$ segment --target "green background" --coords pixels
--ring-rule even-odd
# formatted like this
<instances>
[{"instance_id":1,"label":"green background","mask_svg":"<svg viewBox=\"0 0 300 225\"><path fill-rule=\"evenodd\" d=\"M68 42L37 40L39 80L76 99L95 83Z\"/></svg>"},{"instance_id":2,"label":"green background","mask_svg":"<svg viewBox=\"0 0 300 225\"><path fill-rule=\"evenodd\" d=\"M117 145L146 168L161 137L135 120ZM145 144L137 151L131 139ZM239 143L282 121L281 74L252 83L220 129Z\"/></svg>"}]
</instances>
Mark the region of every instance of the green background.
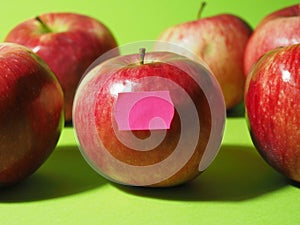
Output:
<instances>
[{"instance_id":1,"label":"green background","mask_svg":"<svg viewBox=\"0 0 300 225\"><path fill-rule=\"evenodd\" d=\"M219 154L209 168L194 181L185 185L173 188L159 189L135 188L125 187L113 184L101 177L92 170L83 159L78 151L71 126L65 128L55 151L42 167L37 172L24 182L10 189L0 190L0 224L148 224L226 224L257 225L276 224L280 225L299 224L300 220L300 194L298 185L290 182L267 165L258 154L252 144L244 116L237 117L229 116L226 123L224 138ZM155 39L166 28L175 24L195 19L201 1L192 0L179 1L161 0L146 1L130 0L125 1L109 0L90 0L86 1L78 0L55 0L43 1L29 0L23 1L11 0L2 3L0 9L0 39L4 39L9 30L21 21L45 12L64 11L83 13L97 18L109 27L114 34L119 44L138 41ZM242 17L254 27L263 16L275 10L299 2L290 0L272 0L264 1L252 0L242 1L208 0L203 17L225 12L233 13ZM236 114L241 108L231 114Z\"/></svg>"},{"instance_id":2,"label":"green background","mask_svg":"<svg viewBox=\"0 0 300 225\"><path fill-rule=\"evenodd\" d=\"M195 19L197 15L198 9L202 1L198 0L175 0L171 1L167 0L154 0L150 1L134 0L63 0L38 0L28 0L24 1L18 0L10 0L2 2L0 9L1 30L0 31L0 38L2 41L10 29L11 29L18 23L24 20L46 12L57 11L69 11L81 13L89 15L99 19L111 29L119 43L122 44L143 40L155 39L161 33L163 29L176 24ZM254 27L262 17L268 13L281 7L297 3L297 0L268 0L264 1L254 0L235 1L217 0L207 0L207 5L202 15L203 17L225 12L229 13L233 13L242 17Z\"/></svg>"}]
</instances>

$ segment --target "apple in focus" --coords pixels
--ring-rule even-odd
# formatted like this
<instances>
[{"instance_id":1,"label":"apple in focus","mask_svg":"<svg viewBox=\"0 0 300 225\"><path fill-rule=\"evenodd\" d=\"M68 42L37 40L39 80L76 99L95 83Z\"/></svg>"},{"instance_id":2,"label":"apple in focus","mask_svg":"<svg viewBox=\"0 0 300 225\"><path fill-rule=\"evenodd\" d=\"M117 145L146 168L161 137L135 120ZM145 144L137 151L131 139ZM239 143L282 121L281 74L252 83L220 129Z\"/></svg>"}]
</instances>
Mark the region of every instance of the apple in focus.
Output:
<instances>
[{"instance_id":1,"label":"apple in focus","mask_svg":"<svg viewBox=\"0 0 300 225\"><path fill-rule=\"evenodd\" d=\"M290 179L300 182L300 146L299 142L300 138L300 71L300 44L297 44L289 46L277 48L268 52L259 59L248 76L245 93L245 102L246 114L249 126L250 133L254 144L261 155L272 167Z\"/></svg>"},{"instance_id":2,"label":"apple in focus","mask_svg":"<svg viewBox=\"0 0 300 225\"><path fill-rule=\"evenodd\" d=\"M295 44L300 43L300 4L297 4L280 9L269 14L262 19L255 29L247 44L245 52L244 61L244 71L246 76L250 73L251 68L260 57L265 53L275 48Z\"/></svg>"},{"instance_id":3,"label":"apple in focus","mask_svg":"<svg viewBox=\"0 0 300 225\"><path fill-rule=\"evenodd\" d=\"M53 151L59 138L64 123L63 98L63 92L57 79L46 63L39 57L29 49L21 45L10 43L1 43L0 46L0 187L14 184L19 182L26 178L38 169Z\"/></svg>"},{"instance_id":4,"label":"apple in focus","mask_svg":"<svg viewBox=\"0 0 300 225\"><path fill-rule=\"evenodd\" d=\"M75 91L83 73L94 60L105 52L117 46L116 40L111 32L103 23L96 19L88 16L74 13L61 13L46 13L34 18L29 19L19 24L9 32L5 39L6 42L12 42L21 44L30 48L42 58L50 67L57 77L64 91L65 105L65 121L71 121L72 117L72 105Z\"/></svg>"},{"instance_id":5,"label":"apple in focus","mask_svg":"<svg viewBox=\"0 0 300 225\"><path fill-rule=\"evenodd\" d=\"M89 164L100 174L114 182L126 185L139 186L164 187L178 185L190 181L206 169L218 152L222 137L226 114L225 102L219 84L207 68L188 58L175 53L160 51L152 51L152 52L128 54L112 58L101 63L90 70L80 83L74 99L73 112L73 123L75 132L82 154Z\"/></svg>"},{"instance_id":6,"label":"apple in focus","mask_svg":"<svg viewBox=\"0 0 300 225\"><path fill-rule=\"evenodd\" d=\"M168 28L159 35L158 40L163 41L167 41L181 46L191 51L203 60L209 67L217 79L221 87L224 96L227 109L230 109L239 104L243 99L245 80L243 68L243 63L244 51L249 38L252 32L252 28L248 24L248 23L238 16L230 14L220 14L213 16L199 19L175 25Z\"/></svg>"}]
</instances>

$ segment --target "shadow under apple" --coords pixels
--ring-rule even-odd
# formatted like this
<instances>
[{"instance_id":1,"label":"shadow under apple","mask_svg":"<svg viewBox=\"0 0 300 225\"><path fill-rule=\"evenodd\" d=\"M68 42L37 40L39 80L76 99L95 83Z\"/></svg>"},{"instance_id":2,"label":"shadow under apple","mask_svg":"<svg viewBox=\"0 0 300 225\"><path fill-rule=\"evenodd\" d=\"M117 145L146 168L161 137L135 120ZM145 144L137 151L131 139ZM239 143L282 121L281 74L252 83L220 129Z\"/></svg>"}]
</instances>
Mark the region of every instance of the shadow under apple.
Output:
<instances>
[{"instance_id":1,"label":"shadow under apple","mask_svg":"<svg viewBox=\"0 0 300 225\"><path fill-rule=\"evenodd\" d=\"M220 150L220 152L214 161L207 169L194 180L188 183L179 186L167 188L158 188L136 187L125 186L114 184L119 189L128 193L145 197L157 198L170 200L183 201L242 201L260 196L284 187L290 184L290 181L289 181L266 164L253 147L223 145Z\"/></svg>"},{"instance_id":2,"label":"shadow under apple","mask_svg":"<svg viewBox=\"0 0 300 225\"><path fill-rule=\"evenodd\" d=\"M230 118L237 118L244 117L245 115L245 111L244 102L242 102L240 103L234 107L230 109L226 110L227 117Z\"/></svg>"},{"instance_id":3,"label":"shadow under apple","mask_svg":"<svg viewBox=\"0 0 300 225\"><path fill-rule=\"evenodd\" d=\"M61 197L75 194L97 188L107 183L107 181L96 173L85 161L81 155L80 152L76 146L58 146L44 164L31 176L22 182L13 186L0 189L0 202L18 202L35 201Z\"/></svg>"}]
</instances>

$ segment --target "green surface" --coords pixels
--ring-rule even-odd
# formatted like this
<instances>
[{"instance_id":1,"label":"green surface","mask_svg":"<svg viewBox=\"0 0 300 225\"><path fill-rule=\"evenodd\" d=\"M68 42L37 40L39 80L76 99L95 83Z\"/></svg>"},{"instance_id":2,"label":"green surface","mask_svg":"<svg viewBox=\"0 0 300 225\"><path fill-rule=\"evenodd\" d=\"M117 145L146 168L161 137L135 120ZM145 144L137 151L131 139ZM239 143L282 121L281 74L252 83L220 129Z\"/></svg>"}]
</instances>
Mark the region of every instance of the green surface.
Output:
<instances>
[{"instance_id":1,"label":"green surface","mask_svg":"<svg viewBox=\"0 0 300 225\"><path fill-rule=\"evenodd\" d=\"M54 153L38 171L21 185L0 192L0 224L132 224L226 224L257 225L276 224L280 225L297 224L300 220L299 207L299 188L295 186L268 166L257 153L252 145L244 118L229 118L226 125L224 140L218 156L208 169L195 180L183 186L161 189L140 188L128 187L112 184L95 173L86 163L81 156L74 139L72 128L66 128L63 132L58 146Z\"/></svg>"},{"instance_id":2,"label":"green surface","mask_svg":"<svg viewBox=\"0 0 300 225\"><path fill-rule=\"evenodd\" d=\"M112 184L94 172L82 158L74 140L72 127L65 128L55 151L47 161L34 175L18 186L0 191L0 224L8 225L14 224L113 224L194 224L217 225L221 224L262 225L290 225L299 224L300 220L299 210L300 206L299 188L277 173L264 162L254 148L250 138L245 119L241 117L227 118L223 143L219 154L209 168L193 182L179 187L163 189L131 188ZM12 0L1 4L0 11L1 28L0 33L0 39L3 39L8 31L19 22L43 12L56 11L71 11L84 13L100 19L112 30L120 44L143 40L155 39L163 29L174 24L195 18L200 1L189 0L185 1L139 1L135 0L121 1L114 0L106 1L96 0L84 1L74 0L60 1L56 0L48 1L35 1L31 0L23 1ZM224 12L230 12L241 16L253 26L267 13L284 6L297 3L297 1L260 1L256 0L246 1L235 1L216 0L209 1L203 16Z\"/></svg>"}]
</instances>

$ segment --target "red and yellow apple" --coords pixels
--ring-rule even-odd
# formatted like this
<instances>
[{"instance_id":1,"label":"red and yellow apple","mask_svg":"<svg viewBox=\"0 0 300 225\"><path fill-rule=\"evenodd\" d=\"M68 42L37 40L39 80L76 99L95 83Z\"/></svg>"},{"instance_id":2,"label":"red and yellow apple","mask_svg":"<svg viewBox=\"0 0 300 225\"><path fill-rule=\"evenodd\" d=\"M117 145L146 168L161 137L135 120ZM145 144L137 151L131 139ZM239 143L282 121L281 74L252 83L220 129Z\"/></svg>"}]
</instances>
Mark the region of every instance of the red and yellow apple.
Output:
<instances>
[{"instance_id":1,"label":"red and yellow apple","mask_svg":"<svg viewBox=\"0 0 300 225\"><path fill-rule=\"evenodd\" d=\"M227 110L228 109L232 108L241 102L243 98L245 79L243 68L244 51L249 38L252 32L252 28L241 18L235 15L229 14L220 14L213 16L204 18L200 18L196 20L187 22L170 27L163 31L157 39L161 41L167 41L181 46L191 51L202 59L208 65L220 84L224 96Z\"/></svg>"},{"instance_id":2,"label":"red and yellow apple","mask_svg":"<svg viewBox=\"0 0 300 225\"><path fill-rule=\"evenodd\" d=\"M251 68L260 57L265 53L275 48L295 44L300 43L300 4L290 6L286 7L273 12L264 17L254 30L253 34L249 40L245 51L244 62L244 72L246 76L250 73Z\"/></svg>"},{"instance_id":3,"label":"red and yellow apple","mask_svg":"<svg viewBox=\"0 0 300 225\"><path fill-rule=\"evenodd\" d=\"M48 64L59 80L64 92L65 110L65 120L69 122L72 118L72 104L76 88L84 72L93 61L105 52L117 46L116 40L110 30L101 22L94 18L84 15L73 13L46 13L34 18L29 19L19 24L10 31L5 39L6 42L12 42L21 44L30 48L42 58Z\"/></svg>"},{"instance_id":4,"label":"red and yellow apple","mask_svg":"<svg viewBox=\"0 0 300 225\"><path fill-rule=\"evenodd\" d=\"M277 48L268 52L259 59L248 76L245 94L245 108L251 136L254 144L261 155L271 166L284 175L293 180L300 182L300 146L299 142L300 138L300 50L300 44Z\"/></svg>"},{"instance_id":5,"label":"red and yellow apple","mask_svg":"<svg viewBox=\"0 0 300 225\"><path fill-rule=\"evenodd\" d=\"M105 177L115 182L127 185L162 187L178 185L190 181L207 168L217 154L221 142L226 115L225 103L220 87L209 69L199 63L181 55L170 52L160 51L153 51L139 54L129 54L111 58L97 65L86 74L79 86L75 96L73 108L73 123L76 136L83 156L95 170Z\"/></svg>"},{"instance_id":6,"label":"red and yellow apple","mask_svg":"<svg viewBox=\"0 0 300 225\"><path fill-rule=\"evenodd\" d=\"M1 43L0 46L0 186L6 186L14 184L26 178L38 169L53 151L60 136L64 121L63 100L63 92L57 79L46 63L39 57L29 49L21 45L9 43Z\"/></svg>"}]
</instances>

